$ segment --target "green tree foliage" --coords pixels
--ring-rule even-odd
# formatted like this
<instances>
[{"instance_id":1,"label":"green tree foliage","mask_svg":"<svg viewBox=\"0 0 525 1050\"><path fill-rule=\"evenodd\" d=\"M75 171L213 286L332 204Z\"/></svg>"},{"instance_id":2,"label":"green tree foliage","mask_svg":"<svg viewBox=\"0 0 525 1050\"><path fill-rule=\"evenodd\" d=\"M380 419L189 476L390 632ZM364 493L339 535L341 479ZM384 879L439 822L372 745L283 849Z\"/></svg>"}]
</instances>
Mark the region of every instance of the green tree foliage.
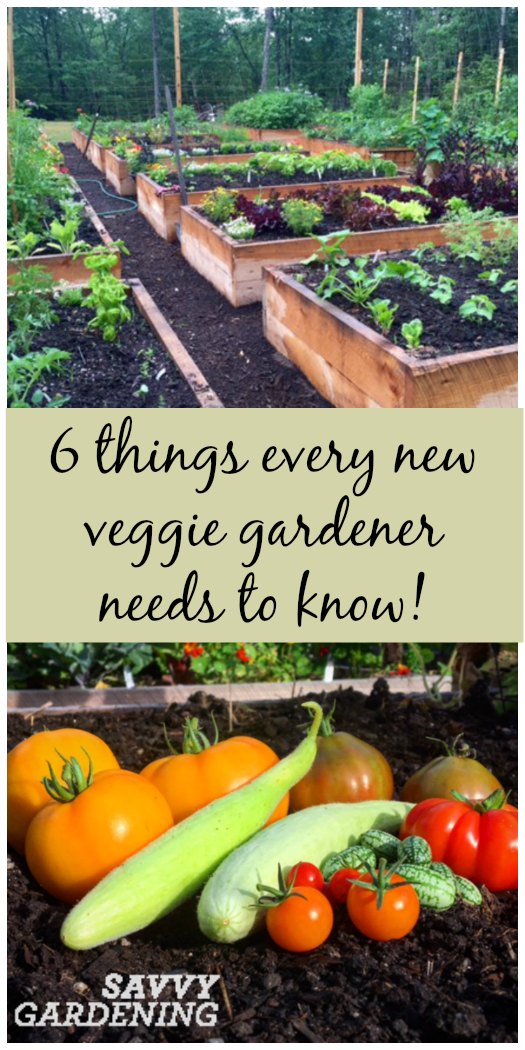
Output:
<instances>
[{"instance_id":1,"label":"green tree foliage","mask_svg":"<svg viewBox=\"0 0 525 1050\"><path fill-rule=\"evenodd\" d=\"M15 9L15 55L18 99L36 102L38 115L52 119L73 117L77 107L109 117L144 118L154 113L153 67L151 49L151 7L110 8L94 7L40 7ZM493 95L499 42L506 48L502 101L513 93L517 71L517 8L507 8L503 25L501 8L402 7L365 8L363 54L363 85L377 85L382 83L384 59L390 59L389 100L398 102L411 91L415 55L421 56L420 97L436 96L450 105L458 50L464 50L464 98L477 89ZM258 92L261 82L266 9L259 7L209 7L180 9L183 100L199 108L209 103L226 107ZM302 88L319 95L328 107L346 108L354 74L355 8L317 7L277 7L273 9L267 88ZM171 8L157 8L160 82L174 85L173 25Z\"/></svg>"}]
</instances>

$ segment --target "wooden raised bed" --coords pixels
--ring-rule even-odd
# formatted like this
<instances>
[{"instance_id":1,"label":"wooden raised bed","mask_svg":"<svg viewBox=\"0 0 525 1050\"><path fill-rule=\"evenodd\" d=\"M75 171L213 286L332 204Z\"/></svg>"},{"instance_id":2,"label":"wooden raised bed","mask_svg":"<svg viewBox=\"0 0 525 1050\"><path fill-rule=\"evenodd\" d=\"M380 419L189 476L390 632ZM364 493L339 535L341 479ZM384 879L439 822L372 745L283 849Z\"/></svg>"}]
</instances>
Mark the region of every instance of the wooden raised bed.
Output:
<instances>
[{"instance_id":1,"label":"wooden raised bed","mask_svg":"<svg viewBox=\"0 0 525 1050\"><path fill-rule=\"evenodd\" d=\"M182 252L187 261L236 307L259 301L263 298L263 268L268 267L300 262L314 252L318 246L314 238L308 237L240 242L232 238L193 207L187 206L180 209L181 230L180 235ZM421 244L429 242L439 245L447 243L445 228L442 224L402 227L349 234L344 243L344 249L350 255L370 254L376 251L387 253L413 249ZM492 227L487 225L484 232L488 239L492 234Z\"/></svg>"},{"instance_id":2,"label":"wooden raised bed","mask_svg":"<svg viewBox=\"0 0 525 1050\"><path fill-rule=\"evenodd\" d=\"M83 132L80 129L74 128L72 130L72 141L75 146L79 151L83 152L86 146L88 136Z\"/></svg>"},{"instance_id":3,"label":"wooden raised bed","mask_svg":"<svg viewBox=\"0 0 525 1050\"><path fill-rule=\"evenodd\" d=\"M92 140L89 145L87 152L87 157L96 168L103 174L105 173L106 162L105 159L107 151L107 148L102 146L94 140Z\"/></svg>"},{"instance_id":4,"label":"wooden raised bed","mask_svg":"<svg viewBox=\"0 0 525 1050\"><path fill-rule=\"evenodd\" d=\"M136 180L138 208L157 233L167 241L175 241L177 237L176 227L179 222L182 204L180 191L162 191L160 187L144 173L139 173ZM374 187L380 188L386 185L402 185L406 183L406 176L393 176L361 179L345 180L321 183L317 181L308 183L265 186L261 187L256 185L242 188L239 192L251 200L257 197L266 198L275 193L281 196L287 196L299 190L312 191L318 190L321 184L324 188L335 186L351 189L359 189ZM188 192L188 205L200 206L209 190Z\"/></svg>"},{"instance_id":5,"label":"wooden raised bed","mask_svg":"<svg viewBox=\"0 0 525 1050\"><path fill-rule=\"evenodd\" d=\"M113 151L105 150L105 173L106 179L119 195L136 197L137 193L135 179L130 175L128 165L126 160L117 156ZM245 154L224 154L202 155L194 157L184 157L183 161L185 166L191 163L201 166L210 163L228 164L233 163L244 163L250 161L255 154L246 152ZM163 163L175 170L176 164L168 158L163 158Z\"/></svg>"},{"instance_id":6,"label":"wooden raised bed","mask_svg":"<svg viewBox=\"0 0 525 1050\"><path fill-rule=\"evenodd\" d=\"M370 149L370 153L392 161L402 168L410 168L414 166L416 158L416 151L408 147L386 147L384 148Z\"/></svg>"},{"instance_id":7,"label":"wooden raised bed","mask_svg":"<svg viewBox=\"0 0 525 1050\"><path fill-rule=\"evenodd\" d=\"M85 256L91 253L87 252L74 257L70 254L41 254L32 256L24 260L9 260L7 265L8 271L8 285L20 268L37 265L45 268L51 275L55 282L62 281L72 285L83 285L90 276L84 264ZM84 197L85 214L98 233L103 244L113 247L113 240L99 216L87 202ZM115 276L120 278L122 265L120 251L115 247L114 251L117 257L117 262L112 272Z\"/></svg>"},{"instance_id":8,"label":"wooden raised bed","mask_svg":"<svg viewBox=\"0 0 525 1050\"><path fill-rule=\"evenodd\" d=\"M349 408L440 408L513 407L517 405L518 360L517 345L502 346L435 359L419 360L332 304L322 300L283 271L270 267L264 273L263 316L264 334L272 346L298 367L322 395L336 407Z\"/></svg>"}]
</instances>

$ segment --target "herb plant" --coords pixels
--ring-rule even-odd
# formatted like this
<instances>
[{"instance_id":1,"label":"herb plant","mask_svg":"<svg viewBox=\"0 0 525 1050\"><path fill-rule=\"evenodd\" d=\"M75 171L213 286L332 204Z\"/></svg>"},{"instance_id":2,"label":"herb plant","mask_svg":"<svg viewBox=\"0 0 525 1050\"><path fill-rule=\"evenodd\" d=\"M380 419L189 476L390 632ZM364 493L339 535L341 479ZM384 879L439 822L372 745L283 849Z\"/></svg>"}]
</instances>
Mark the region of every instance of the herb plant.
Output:
<instances>
[{"instance_id":1,"label":"herb plant","mask_svg":"<svg viewBox=\"0 0 525 1050\"><path fill-rule=\"evenodd\" d=\"M481 323L486 320L491 321L497 305L486 295L480 294L469 297L459 308L459 313L462 319L472 322Z\"/></svg>"},{"instance_id":2,"label":"herb plant","mask_svg":"<svg viewBox=\"0 0 525 1050\"><path fill-rule=\"evenodd\" d=\"M422 322L419 318L415 318L408 322L404 323L401 327L401 334L406 343L408 348L412 350L417 350L420 346L424 327Z\"/></svg>"}]
</instances>

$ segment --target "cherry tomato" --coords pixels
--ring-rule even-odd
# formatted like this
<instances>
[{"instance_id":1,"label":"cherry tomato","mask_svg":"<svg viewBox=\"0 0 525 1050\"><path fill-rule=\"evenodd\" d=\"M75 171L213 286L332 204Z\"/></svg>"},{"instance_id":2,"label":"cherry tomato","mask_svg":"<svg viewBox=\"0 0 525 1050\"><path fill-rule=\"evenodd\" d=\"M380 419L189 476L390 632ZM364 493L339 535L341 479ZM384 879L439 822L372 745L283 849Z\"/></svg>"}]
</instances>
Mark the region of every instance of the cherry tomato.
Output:
<instances>
[{"instance_id":1,"label":"cherry tomato","mask_svg":"<svg viewBox=\"0 0 525 1050\"><path fill-rule=\"evenodd\" d=\"M356 869L350 868L346 868L336 871L329 881L325 891L329 899L333 905L339 905L345 903L352 884L351 880L356 879L360 879L363 874Z\"/></svg>"},{"instance_id":2,"label":"cherry tomato","mask_svg":"<svg viewBox=\"0 0 525 1050\"><path fill-rule=\"evenodd\" d=\"M412 835L419 835L429 843L434 861L443 861L456 873L494 892L518 888L518 812L516 808L504 802L504 791L498 792L483 801L473 802L442 799L427 799L415 806L406 817L400 830L400 839Z\"/></svg>"},{"instance_id":3,"label":"cherry tomato","mask_svg":"<svg viewBox=\"0 0 525 1050\"><path fill-rule=\"evenodd\" d=\"M407 781L401 792L401 800L416 803L426 799L439 798L453 798L452 791L456 791L468 798L476 800L486 798L489 794L502 786L489 770L473 758L450 754L436 758L420 769Z\"/></svg>"},{"instance_id":4,"label":"cherry tomato","mask_svg":"<svg viewBox=\"0 0 525 1050\"><path fill-rule=\"evenodd\" d=\"M350 918L355 926L365 936L376 941L388 941L402 938L412 931L418 920L420 912L419 900L414 887L406 883L400 875L392 874L391 883L395 888L385 890L380 908L378 892L373 889L369 890L356 885L351 886L347 899L347 910ZM372 883L372 875L360 875L360 881ZM396 888L397 883L403 884Z\"/></svg>"},{"instance_id":5,"label":"cherry tomato","mask_svg":"<svg viewBox=\"0 0 525 1050\"><path fill-rule=\"evenodd\" d=\"M49 894L69 903L76 902L114 868L173 826L169 805L161 794L149 781L137 774L119 769L96 774L92 783L69 802L52 801L37 813L29 827L26 838L26 859L33 876Z\"/></svg>"},{"instance_id":6,"label":"cherry tomato","mask_svg":"<svg viewBox=\"0 0 525 1050\"><path fill-rule=\"evenodd\" d=\"M50 802L50 798L41 780L49 773L48 764L57 765L60 761L59 754L67 758L74 752L83 770L87 772L90 760L94 773L110 769L119 769L119 763L105 742L90 732L74 728L41 731L25 739L10 751L7 757L7 808L8 842L23 854L27 830L35 814Z\"/></svg>"},{"instance_id":7,"label":"cherry tomato","mask_svg":"<svg viewBox=\"0 0 525 1050\"><path fill-rule=\"evenodd\" d=\"M333 927L333 911L330 903L322 892L309 886L299 888L301 896L291 895L277 906L268 908L266 915L266 926L269 934L273 941L285 950L295 952L306 952L314 949L326 941Z\"/></svg>"},{"instance_id":8,"label":"cherry tomato","mask_svg":"<svg viewBox=\"0 0 525 1050\"><path fill-rule=\"evenodd\" d=\"M386 758L372 745L346 732L333 732L329 715L323 721L316 743L317 754L311 769L290 791L290 805L294 811L321 804L335 802L352 802L393 798L394 783L392 771Z\"/></svg>"},{"instance_id":9,"label":"cherry tomato","mask_svg":"<svg viewBox=\"0 0 525 1050\"><path fill-rule=\"evenodd\" d=\"M320 891L324 889L324 878L320 870L314 864L307 862L299 862L291 868L286 877L286 885L289 887L294 879L294 887L301 887L310 886Z\"/></svg>"}]
</instances>

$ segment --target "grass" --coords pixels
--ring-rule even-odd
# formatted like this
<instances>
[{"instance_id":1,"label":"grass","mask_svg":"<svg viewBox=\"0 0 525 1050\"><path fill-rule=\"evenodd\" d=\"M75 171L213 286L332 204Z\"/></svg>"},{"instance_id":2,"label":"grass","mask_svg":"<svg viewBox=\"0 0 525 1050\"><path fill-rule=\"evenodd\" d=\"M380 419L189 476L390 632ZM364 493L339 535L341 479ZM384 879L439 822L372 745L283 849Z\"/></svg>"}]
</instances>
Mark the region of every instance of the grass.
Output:
<instances>
[{"instance_id":1,"label":"grass","mask_svg":"<svg viewBox=\"0 0 525 1050\"><path fill-rule=\"evenodd\" d=\"M73 121L40 121L42 129L53 144L58 144L61 142L70 142L73 125Z\"/></svg>"}]
</instances>

